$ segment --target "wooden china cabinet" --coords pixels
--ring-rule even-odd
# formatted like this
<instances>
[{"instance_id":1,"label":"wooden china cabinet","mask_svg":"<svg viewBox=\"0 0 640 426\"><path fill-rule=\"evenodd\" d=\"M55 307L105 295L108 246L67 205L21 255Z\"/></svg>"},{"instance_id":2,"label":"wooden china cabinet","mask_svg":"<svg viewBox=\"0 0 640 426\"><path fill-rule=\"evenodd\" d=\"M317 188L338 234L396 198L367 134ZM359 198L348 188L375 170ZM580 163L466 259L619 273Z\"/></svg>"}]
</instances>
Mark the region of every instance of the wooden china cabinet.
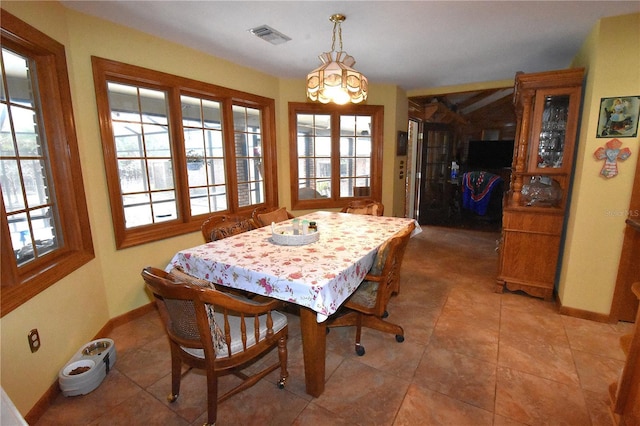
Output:
<instances>
[{"instance_id":1,"label":"wooden china cabinet","mask_svg":"<svg viewBox=\"0 0 640 426\"><path fill-rule=\"evenodd\" d=\"M584 69L580 68L529 74L519 73L515 77L514 100L517 123L510 187L503 202L503 228L499 251L500 255L496 291L501 292L506 288L512 291L521 290L532 296L552 300L571 175L573 170L574 152L581 99Z\"/></svg>"}]
</instances>

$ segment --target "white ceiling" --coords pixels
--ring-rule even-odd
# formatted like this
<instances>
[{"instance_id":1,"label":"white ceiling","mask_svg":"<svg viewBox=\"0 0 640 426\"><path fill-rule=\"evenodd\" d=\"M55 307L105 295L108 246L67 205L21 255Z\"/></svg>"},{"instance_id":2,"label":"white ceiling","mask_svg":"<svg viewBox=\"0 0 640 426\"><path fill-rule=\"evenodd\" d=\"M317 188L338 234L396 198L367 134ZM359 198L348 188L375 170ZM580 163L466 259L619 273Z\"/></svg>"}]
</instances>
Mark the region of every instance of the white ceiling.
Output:
<instances>
[{"instance_id":1,"label":"white ceiling","mask_svg":"<svg viewBox=\"0 0 640 426\"><path fill-rule=\"evenodd\" d=\"M200 1L111 1L61 1L65 7L121 24L281 78L304 79L307 73L321 64L316 56L331 49L332 23L328 20L332 14L341 13L348 17L342 25L343 48L357 60L355 68L366 75L372 84L394 84L408 90L478 82L512 79L517 71L532 72L566 68L598 20L603 17L640 12L640 2L636 1ZM293 39L285 44L273 45L251 34L248 29L266 24Z\"/></svg>"}]
</instances>

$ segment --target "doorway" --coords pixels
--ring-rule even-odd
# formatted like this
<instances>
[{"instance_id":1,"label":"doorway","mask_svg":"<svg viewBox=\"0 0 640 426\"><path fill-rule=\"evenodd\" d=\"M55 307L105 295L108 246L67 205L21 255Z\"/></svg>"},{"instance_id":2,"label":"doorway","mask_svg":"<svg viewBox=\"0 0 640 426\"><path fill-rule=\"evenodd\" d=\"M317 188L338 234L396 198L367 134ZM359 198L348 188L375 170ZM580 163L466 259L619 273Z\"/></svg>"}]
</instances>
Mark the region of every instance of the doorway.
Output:
<instances>
[{"instance_id":1,"label":"doorway","mask_svg":"<svg viewBox=\"0 0 640 426\"><path fill-rule=\"evenodd\" d=\"M409 98L409 128L418 128L416 139L411 138L410 148L416 141L415 157L408 164L408 212L423 225L430 225L500 231L502 221L489 221L482 217L477 217L462 208L462 174L467 171L471 171L469 161L469 145L471 141L497 141L514 144L516 116L512 102L513 86L464 92L438 94L419 96ZM509 167L504 170L486 170L502 177L504 181L504 189L509 187ZM451 179L451 166L454 159L459 167L459 172L457 178Z\"/></svg>"}]
</instances>

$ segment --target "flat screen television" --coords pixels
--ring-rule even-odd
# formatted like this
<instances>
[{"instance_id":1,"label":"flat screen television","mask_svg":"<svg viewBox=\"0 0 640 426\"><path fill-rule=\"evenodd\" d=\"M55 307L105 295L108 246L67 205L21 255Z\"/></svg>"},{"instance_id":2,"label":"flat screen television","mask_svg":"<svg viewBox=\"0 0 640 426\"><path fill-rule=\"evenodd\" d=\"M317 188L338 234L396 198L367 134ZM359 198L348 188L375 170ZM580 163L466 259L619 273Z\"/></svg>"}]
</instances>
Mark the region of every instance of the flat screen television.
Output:
<instances>
[{"instance_id":1,"label":"flat screen television","mask_svg":"<svg viewBox=\"0 0 640 426\"><path fill-rule=\"evenodd\" d=\"M514 140L493 140L489 141L485 140L473 140L469 141L467 163L467 169L470 171L475 170L494 169L498 169L511 167L514 147Z\"/></svg>"}]
</instances>

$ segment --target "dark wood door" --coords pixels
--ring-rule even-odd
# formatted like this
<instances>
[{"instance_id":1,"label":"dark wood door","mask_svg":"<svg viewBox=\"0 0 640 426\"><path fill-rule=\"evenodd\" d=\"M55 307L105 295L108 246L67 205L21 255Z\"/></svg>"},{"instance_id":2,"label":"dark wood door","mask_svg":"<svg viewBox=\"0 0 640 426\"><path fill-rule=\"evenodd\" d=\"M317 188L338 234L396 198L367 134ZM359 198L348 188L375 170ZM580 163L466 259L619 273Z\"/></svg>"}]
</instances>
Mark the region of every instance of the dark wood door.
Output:
<instances>
[{"instance_id":1,"label":"dark wood door","mask_svg":"<svg viewBox=\"0 0 640 426\"><path fill-rule=\"evenodd\" d=\"M636 318L636 313L638 309L638 299L631 290L631 287L634 282L640 282L640 162L638 162L634 182L629 210L627 219L616 284L612 304L610 316L610 320L615 321L619 321L634 322Z\"/></svg>"},{"instance_id":2,"label":"dark wood door","mask_svg":"<svg viewBox=\"0 0 640 426\"><path fill-rule=\"evenodd\" d=\"M418 220L421 225L437 225L446 223L450 215L451 189L450 178L450 170L453 148L453 132L449 126L437 124L425 123L423 130L423 139L420 166L420 173L419 215Z\"/></svg>"}]
</instances>

